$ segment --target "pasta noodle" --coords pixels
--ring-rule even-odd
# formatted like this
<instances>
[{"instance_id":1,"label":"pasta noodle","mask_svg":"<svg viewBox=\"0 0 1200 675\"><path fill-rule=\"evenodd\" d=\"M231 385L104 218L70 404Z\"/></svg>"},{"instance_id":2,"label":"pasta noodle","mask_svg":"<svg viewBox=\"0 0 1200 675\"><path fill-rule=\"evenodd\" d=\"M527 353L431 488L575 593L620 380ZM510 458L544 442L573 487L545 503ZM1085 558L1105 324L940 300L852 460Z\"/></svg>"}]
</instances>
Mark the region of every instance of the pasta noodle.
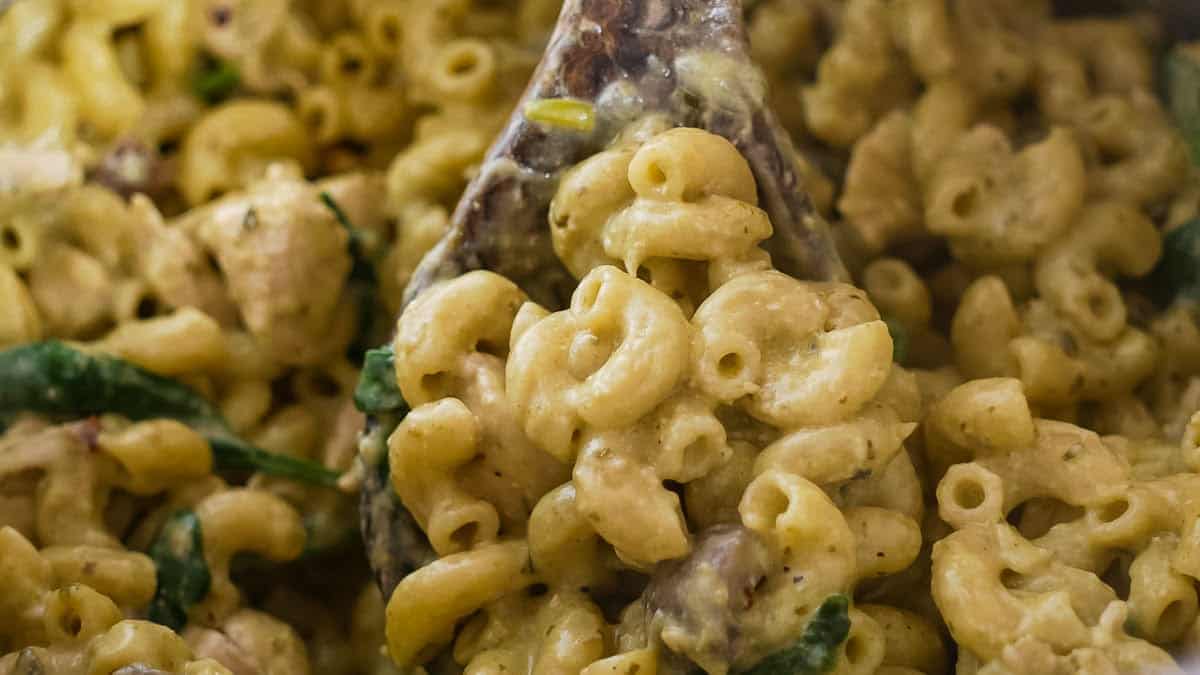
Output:
<instances>
[{"instance_id":1,"label":"pasta noodle","mask_svg":"<svg viewBox=\"0 0 1200 675\"><path fill-rule=\"evenodd\" d=\"M552 166L521 199L546 208L540 237L514 244L504 222L483 235L459 229L463 212L493 205L459 200L472 178L512 169L488 150L522 95L563 3L551 0L0 0L0 675L307 675L800 675L811 673L1010 675L1177 673L1200 657L1200 170L1195 165L1200 50L1171 43L1151 13L1076 15L1047 0L747 0L742 6L754 69L735 70L706 44L643 65L672 95L670 117L643 100L619 101L620 120L603 109L631 88L525 106L523 134L571 134L568 166ZM762 172L774 164L830 223L853 283L797 279L774 268L778 199ZM704 79L726 100L741 88L766 101L793 142L767 161L719 134L761 133L773 120L734 133L721 105L693 116L689 79ZM625 69L626 50L599 24L579 39ZM476 235L459 270L434 270L430 253ZM522 258L532 245L557 258L550 270ZM576 284L555 294L537 287L542 273ZM622 2L618 22L656 4ZM379 533L381 503L400 515ZM526 269L519 282L489 270Z\"/></svg>"}]
</instances>

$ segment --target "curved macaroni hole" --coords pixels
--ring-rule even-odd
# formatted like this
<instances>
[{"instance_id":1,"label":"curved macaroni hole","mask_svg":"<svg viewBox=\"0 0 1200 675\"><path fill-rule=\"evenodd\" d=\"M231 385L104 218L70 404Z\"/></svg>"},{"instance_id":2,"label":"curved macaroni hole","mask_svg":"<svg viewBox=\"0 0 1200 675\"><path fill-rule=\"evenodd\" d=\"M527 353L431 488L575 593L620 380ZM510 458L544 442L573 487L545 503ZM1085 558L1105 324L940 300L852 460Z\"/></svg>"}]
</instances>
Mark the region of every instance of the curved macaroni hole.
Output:
<instances>
[{"instance_id":1,"label":"curved macaroni hole","mask_svg":"<svg viewBox=\"0 0 1200 675\"><path fill-rule=\"evenodd\" d=\"M937 165L926 185L925 218L930 232L950 237L952 250L960 259L996 262L1028 260L1070 226L1083 203L1085 191L1085 170L1082 155L1071 131L1055 128L1045 140L1014 153L1010 141L1000 129L987 125L979 125L958 140Z\"/></svg>"},{"instance_id":2,"label":"curved macaroni hole","mask_svg":"<svg viewBox=\"0 0 1200 675\"><path fill-rule=\"evenodd\" d=\"M473 101L488 97L494 88L497 74L497 58L491 46L482 40L472 39L460 39L445 45L437 54L429 74L432 86L441 96L454 100Z\"/></svg>"},{"instance_id":3,"label":"curved macaroni hole","mask_svg":"<svg viewBox=\"0 0 1200 675\"><path fill-rule=\"evenodd\" d=\"M886 647L883 631L875 619L856 608L852 608L849 613L851 625L846 639L839 649L842 663L838 670L839 673L845 673L867 675L875 672L884 659Z\"/></svg>"},{"instance_id":4,"label":"curved macaroni hole","mask_svg":"<svg viewBox=\"0 0 1200 675\"><path fill-rule=\"evenodd\" d=\"M677 304L647 284L612 267L604 266L590 272L575 289L569 309L549 316L526 329L515 345L506 367L507 390L530 438L560 459L570 459L574 434L582 431L582 422L602 430L631 424L652 411L674 389L685 372L690 346L690 328ZM603 338L610 336L615 345L605 362L581 380L568 366L572 343L582 331ZM585 372L595 366L594 359L579 358L575 373Z\"/></svg>"},{"instance_id":5,"label":"curved macaroni hole","mask_svg":"<svg viewBox=\"0 0 1200 675\"><path fill-rule=\"evenodd\" d=\"M1077 125L1094 145L1096 154L1089 176L1089 187L1092 193L1141 205L1159 200L1175 191L1186 178L1189 161L1186 142L1173 126L1157 97L1150 91L1136 88L1127 95L1104 94L1082 103L1076 113Z\"/></svg>"},{"instance_id":6,"label":"curved macaroni hole","mask_svg":"<svg viewBox=\"0 0 1200 675\"><path fill-rule=\"evenodd\" d=\"M122 69L122 61L114 35L115 26L105 20L72 20L58 41L63 73L72 84L79 101L79 119L92 127L94 133L102 138L112 139L131 129L145 112L147 102L140 89L133 84Z\"/></svg>"},{"instance_id":7,"label":"curved macaroni hole","mask_svg":"<svg viewBox=\"0 0 1200 675\"><path fill-rule=\"evenodd\" d=\"M343 133L345 124L342 115L342 108L337 95L333 89L326 87L313 87L301 92L297 98L297 113L301 122L319 144L329 144L337 140Z\"/></svg>"},{"instance_id":8,"label":"curved macaroni hole","mask_svg":"<svg viewBox=\"0 0 1200 675\"><path fill-rule=\"evenodd\" d=\"M40 252L40 237L35 233L36 225L30 219L24 218L19 215L13 215L0 224L0 261L16 271L25 271L32 267Z\"/></svg>"},{"instance_id":9,"label":"curved macaroni hole","mask_svg":"<svg viewBox=\"0 0 1200 675\"><path fill-rule=\"evenodd\" d=\"M377 70L377 64L366 42L355 33L342 33L333 37L326 46L321 61L322 81L346 85L368 86L373 83Z\"/></svg>"},{"instance_id":10,"label":"curved macaroni hole","mask_svg":"<svg viewBox=\"0 0 1200 675\"><path fill-rule=\"evenodd\" d=\"M1085 207L1070 235L1050 246L1040 257L1035 267L1035 281L1039 294L1069 319L1077 331L1095 340L1105 342L1116 339L1126 326L1127 310L1119 289L1110 275L1119 274L1126 277L1142 277L1152 270L1162 251L1161 237L1151 220L1133 205L1118 201L1102 201Z\"/></svg>"},{"instance_id":11,"label":"curved macaroni hole","mask_svg":"<svg viewBox=\"0 0 1200 675\"><path fill-rule=\"evenodd\" d=\"M803 283L776 271L741 274L720 287L698 308L691 322L698 333L694 350L698 384L704 392L726 403L740 396L739 404L756 418L782 428L827 423L848 417L879 392L891 368L891 339L886 326L861 292L845 284ZM731 352L738 354L744 368L737 370L739 358L727 358ZM725 358L725 372L733 377L721 378L722 362Z\"/></svg>"},{"instance_id":12,"label":"curved macaroni hole","mask_svg":"<svg viewBox=\"0 0 1200 675\"><path fill-rule=\"evenodd\" d=\"M480 269L427 289L408 305L398 321L394 345L397 383L405 400L413 407L445 397L464 357L477 351L503 356L507 350L513 319L527 298L516 285L500 275Z\"/></svg>"},{"instance_id":13,"label":"curved macaroni hole","mask_svg":"<svg viewBox=\"0 0 1200 675\"><path fill-rule=\"evenodd\" d=\"M762 379L762 355L754 341L744 334L727 331L720 331L705 335L705 341L696 343L703 346L703 351L696 359L694 377L698 386L704 391L722 401L733 401L759 391L758 381Z\"/></svg>"},{"instance_id":14,"label":"curved macaroni hole","mask_svg":"<svg viewBox=\"0 0 1200 675\"><path fill-rule=\"evenodd\" d=\"M1172 508L1163 496L1153 491L1135 486L1126 493L1087 509L1088 533L1090 541L1097 545L1116 548L1134 548L1143 544L1150 534L1173 520L1171 516Z\"/></svg>"},{"instance_id":15,"label":"curved macaroni hole","mask_svg":"<svg viewBox=\"0 0 1200 675\"><path fill-rule=\"evenodd\" d=\"M695 310L708 291L706 283L707 268L711 266L707 262L671 258L653 257L644 261L638 268L637 277L653 286L676 302L685 316L689 318L694 314Z\"/></svg>"},{"instance_id":16,"label":"curved macaroni hole","mask_svg":"<svg viewBox=\"0 0 1200 675\"><path fill-rule=\"evenodd\" d=\"M618 263L605 253L602 241L603 229L609 218L635 197L626 176L634 148L624 147L605 151L591 156L573 167L565 173L550 205L549 216L551 238L556 255L576 278L582 278L593 269L602 265Z\"/></svg>"},{"instance_id":17,"label":"curved macaroni hole","mask_svg":"<svg viewBox=\"0 0 1200 675\"><path fill-rule=\"evenodd\" d=\"M369 44L375 52L383 56L395 56L401 51L404 34L405 15L401 6L376 4L366 8L366 14L363 20L363 31Z\"/></svg>"},{"instance_id":18,"label":"curved macaroni hole","mask_svg":"<svg viewBox=\"0 0 1200 675\"><path fill-rule=\"evenodd\" d=\"M682 396L668 401L660 409L661 419L654 424L659 429L658 450L654 462L658 476L663 479L687 483L706 475L726 462L733 453L727 443L725 428L712 412L710 405L694 396Z\"/></svg>"},{"instance_id":19,"label":"curved macaroni hole","mask_svg":"<svg viewBox=\"0 0 1200 675\"><path fill-rule=\"evenodd\" d=\"M126 279L116 283L113 295L113 317L117 324L128 322L149 319L165 312L165 305L152 288L142 281L134 279Z\"/></svg>"},{"instance_id":20,"label":"curved macaroni hole","mask_svg":"<svg viewBox=\"0 0 1200 675\"><path fill-rule=\"evenodd\" d=\"M771 470L757 476L746 489L739 505L739 511L744 525L775 542L786 560L805 553L800 549L818 545L828 553L847 556L848 568L842 571L853 578L853 537L845 523L845 518L825 493L812 483L803 478L777 470ZM842 545L847 546L846 550L837 550Z\"/></svg>"},{"instance_id":21,"label":"curved macaroni hole","mask_svg":"<svg viewBox=\"0 0 1200 675\"><path fill-rule=\"evenodd\" d=\"M478 420L464 402L456 398L446 398L414 407L388 439L391 484L401 501L427 533L432 547L441 555L454 553L497 538L500 527L500 517L496 507L464 490L463 468L471 465L480 451L480 430Z\"/></svg>"},{"instance_id":22,"label":"curved macaroni hole","mask_svg":"<svg viewBox=\"0 0 1200 675\"><path fill-rule=\"evenodd\" d=\"M229 59L237 59L263 48L265 42L275 35L287 18L288 6L287 0L256 0L252 1L238 0L201 0L196 8L208 21L203 27L204 44L217 55Z\"/></svg>"},{"instance_id":23,"label":"curved macaroni hole","mask_svg":"<svg viewBox=\"0 0 1200 675\"><path fill-rule=\"evenodd\" d=\"M1158 644L1168 644L1177 641L1196 619L1199 607L1194 580L1177 572L1172 565L1172 557L1177 549L1175 537L1166 536L1154 539L1146 548L1135 557L1129 568L1130 586L1128 601L1130 618L1136 626L1139 634Z\"/></svg>"},{"instance_id":24,"label":"curved macaroni hole","mask_svg":"<svg viewBox=\"0 0 1200 675\"><path fill-rule=\"evenodd\" d=\"M1003 519L1004 487L1000 477L977 464L953 465L939 483L936 491L939 516L948 523L960 528L972 523L994 523Z\"/></svg>"},{"instance_id":25,"label":"curved macaroni hole","mask_svg":"<svg viewBox=\"0 0 1200 675\"><path fill-rule=\"evenodd\" d=\"M628 182L639 197L679 203L695 201L702 196L721 195L753 205L757 204L756 184L749 164L732 143L720 136L703 130L690 128L676 128L657 135L645 143L633 156L628 169Z\"/></svg>"},{"instance_id":26,"label":"curved macaroni hole","mask_svg":"<svg viewBox=\"0 0 1200 675\"><path fill-rule=\"evenodd\" d=\"M351 395L357 385L358 371L346 360L339 359L316 367L300 369L293 374L289 382L296 397L302 401L319 401L324 404Z\"/></svg>"},{"instance_id":27,"label":"curved macaroni hole","mask_svg":"<svg viewBox=\"0 0 1200 675\"><path fill-rule=\"evenodd\" d=\"M500 527L499 517L495 508L479 500L447 503L436 503L426 527L426 533L431 542L436 542L435 549L442 555L470 550L483 543L497 540Z\"/></svg>"},{"instance_id":28,"label":"curved macaroni hole","mask_svg":"<svg viewBox=\"0 0 1200 675\"><path fill-rule=\"evenodd\" d=\"M87 586L80 584L73 584L50 592L45 599L43 619L46 633L52 642L85 642L103 633L122 620L123 616L119 608L107 597Z\"/></svg>"},{"instance_id":29,"label":"curved macaroni hole","mask_svg":"<svg viewBox=\"0 0 1200 675\"><path fill-rule=\"evenodd\" d=\"M0 318L0 347L25 343L40 339L43 333L42 320L34 300L25 284L14 270L0 263L0 303L7 308Z\"/></svg>"},{"instance_id":30,"label":"curved macaroni hole","mask_svg":"<svg viewBox=\"0 0 1200 675\"><path fill-rule=\"evenodd\" d=\"M1124 327L1126 319L1125 307L1119 291L1115 286L1100 279L1093 279L1087 282L1072 295L1067 298L1061 309L1069 315L1078 318L1077 324L1083 329L1098 336L1104 335L1115 336Z\"/></svg>"},{"instance_id":31,"label":"curved macaroni hole","mask_svg":"<svg viewBox=\"0 0 1200 675\"><path fill-rule=\"evenodd\" d=\"M1036 497L1022 502L1010 510L1006 517L1007 521L1015 526L1025 538L1032 540L1045 536L1051 529L1060 524L1077 523L1086 515L1086 509L1062 501L1052 497Z\"/></svg>"}]
</instances>

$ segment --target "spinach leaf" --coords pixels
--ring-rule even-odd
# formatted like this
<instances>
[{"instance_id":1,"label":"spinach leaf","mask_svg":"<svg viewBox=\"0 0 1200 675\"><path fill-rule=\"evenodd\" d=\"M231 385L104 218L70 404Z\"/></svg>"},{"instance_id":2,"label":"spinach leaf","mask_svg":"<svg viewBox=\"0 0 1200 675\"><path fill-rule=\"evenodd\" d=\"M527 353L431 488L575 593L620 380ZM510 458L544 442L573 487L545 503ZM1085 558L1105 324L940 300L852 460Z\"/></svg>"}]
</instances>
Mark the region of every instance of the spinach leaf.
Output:
<instances>
[{"instance_id":1,"label":"spinach leaf","mask_svg":"<svg viewBox=\"0 0 1200 675\"><path fill-rule=\"evenodd\" d=\"M372 249L373 238L371 233L356 227L329 193L323 190L319 195L323 204L332 211L336 219L349 234L349 251L353 260L350 279L373 283L376 283L376 276L373 263L369 256L368 251Z\"/></svg>"},{"instance_id":2,"label":"spinach leaf","mask_svg":"<svg viewBox=\"0 0 1200 675\"><path fill-rule=\"evenodd\" d=\"M1167 104L1177 124L1191 145L1194 162L1200 163L1200 47L1181 45L1171 50L1164 62L1163 80Z\"/></svg>"},{"instance_id":3,"label":"spinach leaf","mask_svg":"<svg viewBox=\"0 0 1200 675\"><path fill-rule=\"evenodd\" d=\"M187 623L187 609L204 598L211 586L211 575L204 557L202 532L199 518L192 511L181 511L172 515L164 525L148 552L155 564L157 573L157 588L148 610L148 619L178 631Z\"/></svg>"},{"instance_id":4,"label":"spinach leaf","mask_svg":"<svg viewBox=\"0 0 1200 675\"><path fill-rule=\"evenodd\" d=\"M813 675L831 671L836 664L838 648L847 637L850 629L850 621L848 616L849 598L842 594L835 594L828 597L819 608L796 645L770 655L750 669L743 671L742 675Z\"/></svg>"},{"instance_id":5,"label":"spinach leaf","mask_svg":"<svg viewBox=\"0 0 1200 675\"><path fill-rule=\"evenodd\" d=\"M179 382L151 373L119 358L85 353L58 341L51 340L21 346L0 352L0 417L25 411L61 416L71 416L116 413L134 420L170 418L187 424L206 437L212 448L215 466L223 470L251 470L320 485L334 485L339 475L318 464L289 456L274 454L248 444L235 436L217 409L197 393Z\"/></svg>"},{"instance_id":6,"label":"spinach leaf","mask_svg":"<svg viewBox=\"0 0 1200 675\"><path fill-rule=\"evenodd\" d=\"M1167 302L1174 299L1192 300L1200 302L1200 218L1196 218L1173 230L1166 234L1163 240L1163 254L1151 278L1161 299Z\"/></svg>"},{"instance_id":7,"label":"spinach leaf","mask_svg":"<svg viewBox=\"0 0 1200 675\"><path fill-rule=\"evenodd\" d=\"M362 412L372 414L387 412L406 412L408 408L397 386L394 364L394 350L392 344L367 351L365 357L360 379L354 394L355 405Z\"/></svg>"},{"instance_id":8,"label":"spinach leaf","mask_svg":"<svg viewBox=\"0 0 1200 675\"><path fill-rule=\"evenodd\" d=\"M230 96L240 83L240 73L233 64L205 53L201 58L198 67L192 72L191 85L193 94L210 105L221 102Z\"/></svg>"},{"instance_id":9,"label":"spinach leaf","mask_svg":"<svg viewBox=\"0 0 1200 675\"><path fill-rule=\"evenodd\" d=\"M273 453L246 443L232 434L205 434L213 452L214 463L218 469L253 471L310 484L331 487L336 486L340 474L314 462L286 455Z\"/></svg>"},{"instance_id":10,"label":"spinach leaf","mask_svg":"<svg viewBox=\"0 0 1200 675\"><path fill-rule=\"evenodd\" d=\"M87 354L58 341L51 340L21 346L0 352L0 412L16 412L25 410L58 415L114 412L136 420L154 417L168 417L190 424L200 430L222 425L216 408L184 385L144 370L117 358Z\"/></svg>"},{"instance_id":11,"label":"spinach leaf","mask_svg":"<svg viewBox=\"0 0 1200 675\"><path fill-rule=\"evenodd\" d=\"M336 219L349 234L348 249L353 261L349 279L349 290L353 297L358 308L358 324L355 337L347 351L348 357L355 362L360 360L369 347L372 336L376 334L377 316L378 279L370 253L375 247L373 233L355 226L340 206L328 192L322 191L319 196L322 202L334 215Z\"/></svg>"}]
</instances>

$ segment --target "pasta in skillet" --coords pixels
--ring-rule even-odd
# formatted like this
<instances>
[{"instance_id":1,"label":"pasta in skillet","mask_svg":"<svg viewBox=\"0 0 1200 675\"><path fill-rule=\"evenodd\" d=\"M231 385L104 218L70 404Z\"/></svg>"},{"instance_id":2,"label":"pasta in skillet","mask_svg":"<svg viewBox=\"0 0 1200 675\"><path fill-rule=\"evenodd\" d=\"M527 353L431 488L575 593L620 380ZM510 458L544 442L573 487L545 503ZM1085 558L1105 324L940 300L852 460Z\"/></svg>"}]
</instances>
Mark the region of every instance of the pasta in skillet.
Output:
<instances>
[{"instance_id":1,"label":"pasta in skillet","mask_svg":"<svg viewBox=\"0 0 1200 675\"><path fill-rule=\"evenodd\" d=\"M1200 91L1200 55L1178 45L1160 70L1161 32L1147 16L1060 17L1042 0L761 0L745 3L750 47L768 82L772 107L795 141L801 186L830 221L855 284L798 280L776 270L761 244L774 232L748 161L723 137L647 116L560 175L545 225L555 255L578 285L561 306L537 304L511 279L480 269L405 295L418 263L450 228L451 213L532 73L559 9L558 0L18 0L0 13L0 661L0 673L632 675L845 673L990 675L1173 672L1200 655L1200 258L1200 179L1193 164L1200 114L1157 92ZM429 552L385 597L370 578L358 533L361 413L354 403L367 348L386 343L394 357L378 377L403 413L386 439L386 484L427 541Z\"/></svg>"}]
</instances>

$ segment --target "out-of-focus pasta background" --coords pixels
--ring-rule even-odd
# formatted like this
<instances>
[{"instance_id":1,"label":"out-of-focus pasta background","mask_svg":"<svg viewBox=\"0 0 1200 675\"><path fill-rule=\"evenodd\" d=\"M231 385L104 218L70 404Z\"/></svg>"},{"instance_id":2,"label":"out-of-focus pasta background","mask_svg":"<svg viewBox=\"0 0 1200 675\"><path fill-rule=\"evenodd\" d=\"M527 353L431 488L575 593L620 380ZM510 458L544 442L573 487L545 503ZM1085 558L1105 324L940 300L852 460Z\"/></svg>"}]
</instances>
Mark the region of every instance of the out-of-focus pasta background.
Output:
<instances>
[{"instance_id":1,"label":"out-of-focus pasta background","mask_svg":"<svg viewBox=\"0 0 1200 675\"><path fill-rule=\"evenodd\" d=\"M555 251L582 285L572 309L533 307L512 283L485 273L462 277L409 305L412 319L395 332L404 289L423 255L447 232L451 211L537 63L560 6L546 0L0 0L0 673L177 673L546 673L559 656L588 674L742 666L802 637L825 606L847 629L821 647L840 672L979 674L1168 671L1200 650L1200 172L1200 46L1173 43L1198 25L1145 10L1196 12L1196 4L1074 5L1069 16L1038 0L746 0L747 33L813 206L834 225L840 251L859 288L807 284L775 274L757 242L771 232L748 168L732 145L710 134L647 122L566 174L551 210ZM406 406L416 407L392 442L395 493L431 542L430 558L388 599L372 584L358 531L361 409ZM685 581L727 543L764 569L749 591L788 620L717 609L729 651L716 654L697 639L714 609ZM577 381L604 368L611 390L584 391ZM583 316L593 301L614 309L592 327ZM354 399L360 378L381 386Z\"/></svg>"}]
</instances>

